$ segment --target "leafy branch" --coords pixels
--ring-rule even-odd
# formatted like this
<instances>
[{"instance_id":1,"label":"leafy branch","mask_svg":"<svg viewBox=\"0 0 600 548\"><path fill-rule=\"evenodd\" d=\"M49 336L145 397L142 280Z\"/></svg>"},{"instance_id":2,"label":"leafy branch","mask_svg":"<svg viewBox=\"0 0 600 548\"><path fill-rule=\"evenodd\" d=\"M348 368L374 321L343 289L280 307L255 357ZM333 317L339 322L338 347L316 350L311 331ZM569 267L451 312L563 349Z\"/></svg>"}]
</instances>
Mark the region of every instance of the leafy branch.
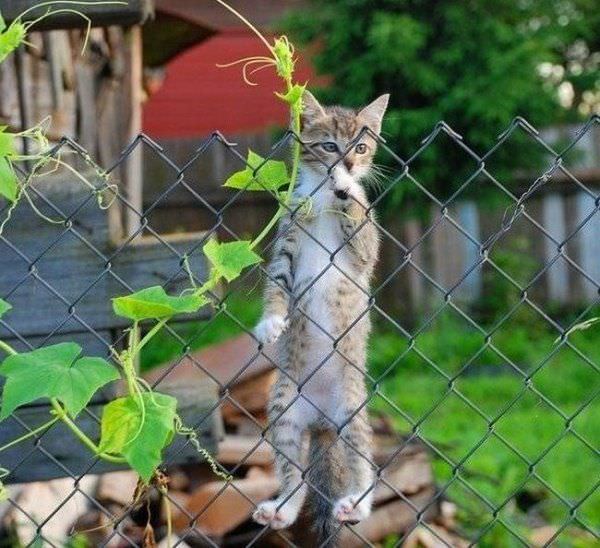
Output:
<instances>
[{"instance_id":1,"label":"leafy branch","mask_svg":"<svg viewBox=\"0 0 600 548\"><path fill-rule=\"evenodd\" d=\"M186 255L183 262L192 286L178 295L168 295L162 287L155 286L112 299L113 313L130 321L126 348L120 351L111 348L112 363L102 358L83 356L81 347L71 341L20 353L1 340L0 350L8 355L0 365L0 375L6 378L0 406L0 422L20 407L41 399L49 400L51 418L24 435L0 447L1 452L45 432L60 421L97 457L113 463L126 463L138 473L146 486L157 476L163 451L176 435L182 435L209 462L215 474L228 479L220 470L210 454L202 448L193 429L186 427L177 412L177 400L172 396L155 391L137 375L134 365L143 348L175 316L193 313L212 303L210 295L223 281L230 282L239 277L244 270L262 260L254 250L269 233L289 206L299 169L300 145L296 139L293 146L291 175L284 162L264 159L252 151L248 152L246 167L229 177L224 185L229 188L271 192L279 198L278 208L271 219L253 240L221 242L211 238L202 248L211 266L208 280L200 286L196 285ZM17 133L10 133L5 126L0 126L0 195L11 203L5 218L0 224L0 235L21 199L25 197L35 212L49 222L59 222L44 216L36 207L26 190L33 179L64 166L97 195L99 207L109 207L102 203L102 193L108 189L116 196L117 190L108 177L86 154L83 160L106 183L99 189L59 157L49 154L45 120L33 128ZM292 133L299 135L304 85L295 83L293 77L295 64L294 49L285 36L276 38L272 44L244 17L221 0L216 0L253 30L268 50L268 55L240 60L225 66L243 65L243 79L252 86L249 76L257 70L273 67L285 86L276 96L290 107ZM102 410L99 442L94 442L76 424L77 417L91 401L98 390L119 379L125 382L126 394L107 403ZM42 18L64 11L75 12L72 8L51 9L54 4L68 5L122 3L118 2L66 2L43 2L36 7L48 7L45 14L31 22L23 23L23 14L7 27L0 15L0 63L25 40L28 29ZM32 154L18 154L16 138L31 139L39 150ZM15 163L31 160L35 163L23 183L17 177ZM0 298L0 318L11 310L11 305ZM140 337L141 323L153 325L144 336ZM7 494L0 480L0 498ZM7 471L0 469L3 478ZM42 171L50 164L50 171Z\"/></svg>"}]
</instances>

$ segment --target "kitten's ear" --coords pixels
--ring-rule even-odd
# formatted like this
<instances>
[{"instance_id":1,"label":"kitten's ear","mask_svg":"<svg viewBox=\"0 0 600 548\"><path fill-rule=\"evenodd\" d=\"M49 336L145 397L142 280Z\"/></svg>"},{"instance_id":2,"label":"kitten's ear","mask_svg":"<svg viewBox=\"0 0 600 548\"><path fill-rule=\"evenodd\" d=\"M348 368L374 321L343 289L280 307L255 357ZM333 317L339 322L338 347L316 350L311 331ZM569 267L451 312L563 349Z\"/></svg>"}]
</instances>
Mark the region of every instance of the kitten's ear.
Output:
<instances>
[{"instance_id":1,"label":"kitten's ear","mask_svg":"<svg viewBox=\"0 0 600 548\"><path fill-rule=\"evenodd\" d=\"M383 94L361 110L358 114L359 117L366 121L367 125L377 133L379 133L381 129L382 120L388 105L389 98L389 94Z\"/></svg>"},{"instance_id":2,"label":"kitten's ear","mask_svg":"<svg viewBox=\"0 0 600 548\"><path fill-rule=\"evenodd\" d=\"M305 89L302 96L303 107L301 119L303 127L307 122L319 117L325 116L325 112L323 108L311 92Z\"/></svg>"}]
</instances>

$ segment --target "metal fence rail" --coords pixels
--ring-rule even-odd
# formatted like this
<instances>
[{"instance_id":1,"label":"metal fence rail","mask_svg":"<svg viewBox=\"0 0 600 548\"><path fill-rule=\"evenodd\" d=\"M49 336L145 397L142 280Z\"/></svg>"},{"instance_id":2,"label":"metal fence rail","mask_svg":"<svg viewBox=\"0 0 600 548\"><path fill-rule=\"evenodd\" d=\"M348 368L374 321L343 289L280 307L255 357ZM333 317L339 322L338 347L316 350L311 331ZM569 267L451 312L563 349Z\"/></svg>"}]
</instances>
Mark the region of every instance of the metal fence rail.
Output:
<instances>
[{"instance_id":1,"label":"metal fence rail","mask_svg":"<svg viewBox=\"0 0 600 548\"><path fill-rule=\"evenodd\" d=\"M568 247L600 213L600 194L577 177L564 160L586 133L599 130L600 117L592 117L566 147L558 151L542 140L537 130L522 118L516 118L484 155L472 150L462 137L441 121L410 157L401 158L391 145L378 138L380 150L391 167L384 188L373 200L370 208L376 209L399 186L415 188L421 200L440 212L416 241L408 245L386 228L385 217L373 221L386 244L399 250L403 260L378 280L370 290L368 307L364 312L380 319L407 343L406 350L395 358L383 374L365 374L370 396L360 407L367 408L376 397L411 425L411 430L387 462L416 440L426 445L431 454L453 470L450 480L437 480L437 491L423 507L417 507L401 492L395 494L413 508L416 521L397 542L398 546L418 524L429 529L442 545L447 543L425 521L427 510L442 501L455 486L471 494L488 515L488 521L468 538L472 546L482 542L494 527L506 528L516 543L528 546L530 541L503 516L503 509L525 484L533 479L564 505L566 515L548 543L555 541L569 526L575 526L600 541L598 526L581 518L577 509L600 492L599 467L589 471L589 491L577 500L568 499L539 473L537 464L567 436L575 438L600 461L599 439L587 439L578 432L575 421L600 394L600 366L568 338L569 327L589 317L600 302L600 280L585 271ZM44 247L22 247L12 239L12 228L24 230L19 212L28 205L20 205L0 239L2 254L20 263L22 273L7 284L7 272L0 273L0 297L8 301L32 283L41 293L52 295L54 327L44 332L23 334L11 321L10 314L0 321L1 333L25 350L65 339L69 332L87 333L95 348L110 356L110 346L121 344L123 336L112 326L97 328L81 308L107 278L124 294L135 289L116 269L119 256L126 253L138 236L145 235L165 250L170 266L168 277L161 281L169 290L188 277L186 262L190 256L200 261L202 245L215 233L226 239L238 239L242 236L229 228L223 218L245 191L232 191L229 201L216 209L202 194L202 181L194 181L193 166L213 147L222 147L244 166L244 153L217 132L203 142L185 165L175 165L155 142L141 134L106 171L118 182L118 171L138 148L148 148L169 166L173 176L162 196L142 211L135 211L124 192L97 180L98 187L85 190L67 209L43 184L44 176L29 187L37 205L58 222ZM452 312L485 339L478 354L488 349L499 355L522 383L521 389L497 414L490 415L462 392L458 382L470 363L453 373L424 353L415 342L445 312ZM45 526L73 496L80 496L112 520L112 532L103 545L116 538L135 547L136 543L120 527L132 506L122 516L113 516L110 510L79 486L86 474L97 472L97 460L90 455L83 470L72 470L47 449L56 427L52 427L35 438L35 443L20 455L5 479L10 484L11 476L29 465L33 453L41 455L73 481L72 494L42 521L22 511L17 500L9 498L8 503L34 524L40 539L54 547L53 540L45 537ZM527 455L495 427L525 395L533 395L565 423L562 433L539 455ZM465 462L489 440L494 440L519 458L528 471L524 479L503 502L492 501L463 473ZM590 395L567 412L536 387L533 377L564 348L574 352L599 378ZM518 310L526 305L557 335L557 344L542 362L527 368L508 357L494 343L494 333L508 326ZM580 308L578 318L563 326L541 303L531 298L530 291L558 260L595 288L595 300ZM413 418L381 388L390 375L403 375L398 363L412 351L448 385L441 399L433 399L425 415ZM459 461L425 435L422 426L450 398L456 397L487 424L487 431ZM560 241L527 210L530 203L557 175L590 198L590 212ZM413 171L414 164L440 135L450 140L474 161L475 169L446 200L435 196ZM414 258L415 253L442 223L448 223L477 249L477 258L451 286L441 283ZM555 250L555 257L537 269L527 284L522 283L495 261L492 251L521 219L531 223ZM189 199L212 213L215 222L182 249L152 228L151 214L174 189L186 189ZM470 308L454 296L470 274L485 266L493 271L520 295L511 308L491 327L482 326ZM545 150L545 168L529 180L529 187L517 194L509 182L498 180L488 168L489 159L518 132ZM390 281L408 268L416 272L437 296L438 303L425 312L419 327L411 331L378 300ZM486 184L512 203L494 232L479 240L449 210L469 187ZM77 288L77 295L55 278L49 280L40 264L48 261L65 240L74 240L94 258L96 269L88 285ZM101 195L114 201L121 209L139 215L139 227L113 247L100 246L85 220ZM219 395L216 401L191 421L199 431L212 421L225 401L232 404L264 432L260 443L270 444L270 424L265 427L228 393L231 383L261 356L279 364L257 344L256 352L227 385L212 378ZM86 152L66 138L49 153L53 156L68 154L80 171L90 167ZM218 545L195 525L206 508L196 515L187 514L190 527L179 537L180 541ZM189 353L190 343L170 326L165 328L184 350L181 359L170 367L178 368L184 357L209 376L210 372ZM250 329L223 305L229 294L212 294L218 316L224 315L248 333ZM288 132L272 149L271 157L280 157L298 137ZM251 283L257 273L267 276L264 263L246 271L241 281ZM11 419L24 432L35 428L18 412ZM267 528L261 529L247 545L259 546ZM86 419L99 423L96 407L86 410ZM200 283L205 272L193 261L192 268ZM260 253L266 258L276 240L275 235ZM178 456L171 452L164 463L166 471ZM333 250L325 248L332 255L330 268L343 247ZM374 465L379 482L386 465ZM245 459L226 472L234 474L245 464ZM170 503L182 512L188 511L174 498ZM10 213L7 203L0 210L0 219ZM295 546L293 540L281 534L284 545ZM332 354L339 352L335 344L340 338L332 337ZM222 489L238 489L231 482ZM341 525L357 534L353 525ZM24 170L20 177L26 181L28 174ZM363 537L364 545L374 545Z\"/></svg>"}]
</instances>

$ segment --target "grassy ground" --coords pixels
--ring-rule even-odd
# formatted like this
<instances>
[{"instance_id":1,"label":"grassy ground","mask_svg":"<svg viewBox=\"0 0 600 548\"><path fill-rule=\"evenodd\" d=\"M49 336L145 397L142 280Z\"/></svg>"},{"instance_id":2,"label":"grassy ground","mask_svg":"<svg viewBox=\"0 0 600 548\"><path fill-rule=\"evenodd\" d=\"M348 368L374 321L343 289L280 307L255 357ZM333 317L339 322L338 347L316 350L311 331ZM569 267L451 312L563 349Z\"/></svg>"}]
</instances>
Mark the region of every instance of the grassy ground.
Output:
<instances>
[{"instance_id":1,"label":"grassy ground","mask_svg":"<svg viewBox=\"0 0 600 548\"><path fill-rule=\"evenodd\" d=\"M395 330L378 324L370 344L370 373L381 381L373 396L372 409L390 416L399 432L408 433L415 431L433 448L436 480L448 497L458 503L462 528L472 534L491 526L479 542L480 546L522 546L499 522L492 522L496 509L500 520L526 538L530 527L550 523L560 526L570 518L570 504L577 520L596 530L600 527L600 488L593 490L600 475L600 462L597 454L600 437L600 373L586 359L600 365L600 326L574 334L569 339L576 350L555 342L555 334L532 316L518 317L496 330L489 340L457 315L441 314L417 336L412 346ZM241 332L240 325L222 312L209 322L186 324L177 327L178 334L194 349L213 344ZM148 368L168 360L181 352L182 344L165 333L148 344L143 356L143 367ZM227 299L227 311L248 329L255 324L260 314L259 298L236 294ZM590 540L569 536L557 546L591 546Z\"/></svg>"},{"instance_id":2,"label":"grassy ground","mask_svg":"<svg viewBox=\"0 0 600 548\"><path fill-rule=\"evenodd\" d=\"M497 508L500 518L525 538L529 527L546 523L560 525L569 519L569 505L577 508L575 518L597 530L600 524L600 488L593 490L600 475L600 461L597 454L600 437L600 399L595 397L600 387L600 374L582 356L600 364L600 330L574 334L570 340L581 353L554 343L555 336L538 325L513 325L493 335L487 346L484 336L460 323L447 318L440 321L416 339L414 347L398 360L408 346L393 333L384 333L372 339L371 370L374 374L385 374L372 407L391 416L399 432L410 432L418 428L419 435L429 443L437 454L434 464L437 482L460 507L462 526L471 532L489 525ZM497 523L482 539L481 546L522 546L520 542ZM565 546L590 546L590 539L565 541ZM509 365L509 361L524 372L523 376ZM437 364L441 372L436 371L432 364Z\"/></svg>"}]
</instances>

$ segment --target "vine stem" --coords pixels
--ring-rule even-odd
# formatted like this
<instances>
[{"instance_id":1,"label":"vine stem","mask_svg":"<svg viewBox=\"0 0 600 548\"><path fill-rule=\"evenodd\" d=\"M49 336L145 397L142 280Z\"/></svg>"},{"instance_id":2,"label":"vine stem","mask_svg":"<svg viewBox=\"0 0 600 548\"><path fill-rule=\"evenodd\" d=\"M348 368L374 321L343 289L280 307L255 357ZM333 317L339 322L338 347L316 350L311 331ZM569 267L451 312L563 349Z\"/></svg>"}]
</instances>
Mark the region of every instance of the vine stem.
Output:
<instances>
[{"instance_id":1,"label":"vine stem","mask_svg":"<svg viewBox=\"0 0 600 548\"><path fill-rule=\"evenodd\" d=\"M9 344L4 342L0 340L0 349L1 349L7 354L12 355L16 355L17 353Z\"/></svg>"},{"instance_id":2,"label":"vine stem","mask_svg":"<svg viewBox=\"0 0 600 548\"><path fill-rule=\"evenodd\" d=\"M65 410L61 405L56 398L51 398L50 401L56 415L58 419L62 420L65 424L82 443L95 454L104 460L115 463L123 463L127 462L125 458L113 456L100 451L98 446L82 431L79 428L70 418Z\"/></svg>"},{"instance_id":3,"label":"vine stem","mask_svg":"<svg viewBox=\"0 0 600 548\"><path fill-rule=\"evenodd\" d=\"M153 327L140 341L135 347L133 354L133 359L142 349L166 324L171 317L166 317L157 322Z\"/></svg>"},{"instance_id":4,"label":"vine stem","mask_svg":"<svg viewBox=\"0 0 600 548\"><path fill-rule=\"evenodd\" d=\"M232 13L251 29L259 38L265 45L272 54L274 53L272 47L264 37L248 19L247 19L240 13L222 0L215 0L222 6Z\"/></svg>"},{"instance_id":5,"label":"vine stem","mask_svg":"<svg viewBox=\"0 0 600 548\"><path fill-rule=\"evenodd\" d=\"M290 202L292 196L299 170L300 152L300 143L296 141L294 144L294 148L292 166L292 173L284 205L280 204L275 214L259 234L250 244L250 248L255 248L270 232L277 223L286 210ZM297 103L292 107L293 111L292 129L296 136L300 135L301 107ZM293 85L290 79L286 79L286 87L289 92Z\"/></svg>"},{"instance_id":6,"label":"vine stem","mask_svg":"<svg viewBox=\"0 0 600 548\"><path fill-rule=\"evenodd\" d=\"M165 506L165 511L167 519L167 534L166 536L167 548L172 548L172 513L171 508L170 501L168 497L168 489L165 487L160 487L159 490L163 496L163 502Z\"/></svg>"},{"instance_id":7,"label":"vine stem","mask_svg":"<svg viewBox=\"0 0 600 548\"><path fill-rule=\"evenodd\" d=\"M0 448L0 453L8 449L13 446L18 444L30 438L35 436L39 433L45 430L54 424L59 420L59 416L54 418L22 436L6 444Z\"/></svg>"}]
</instances>

